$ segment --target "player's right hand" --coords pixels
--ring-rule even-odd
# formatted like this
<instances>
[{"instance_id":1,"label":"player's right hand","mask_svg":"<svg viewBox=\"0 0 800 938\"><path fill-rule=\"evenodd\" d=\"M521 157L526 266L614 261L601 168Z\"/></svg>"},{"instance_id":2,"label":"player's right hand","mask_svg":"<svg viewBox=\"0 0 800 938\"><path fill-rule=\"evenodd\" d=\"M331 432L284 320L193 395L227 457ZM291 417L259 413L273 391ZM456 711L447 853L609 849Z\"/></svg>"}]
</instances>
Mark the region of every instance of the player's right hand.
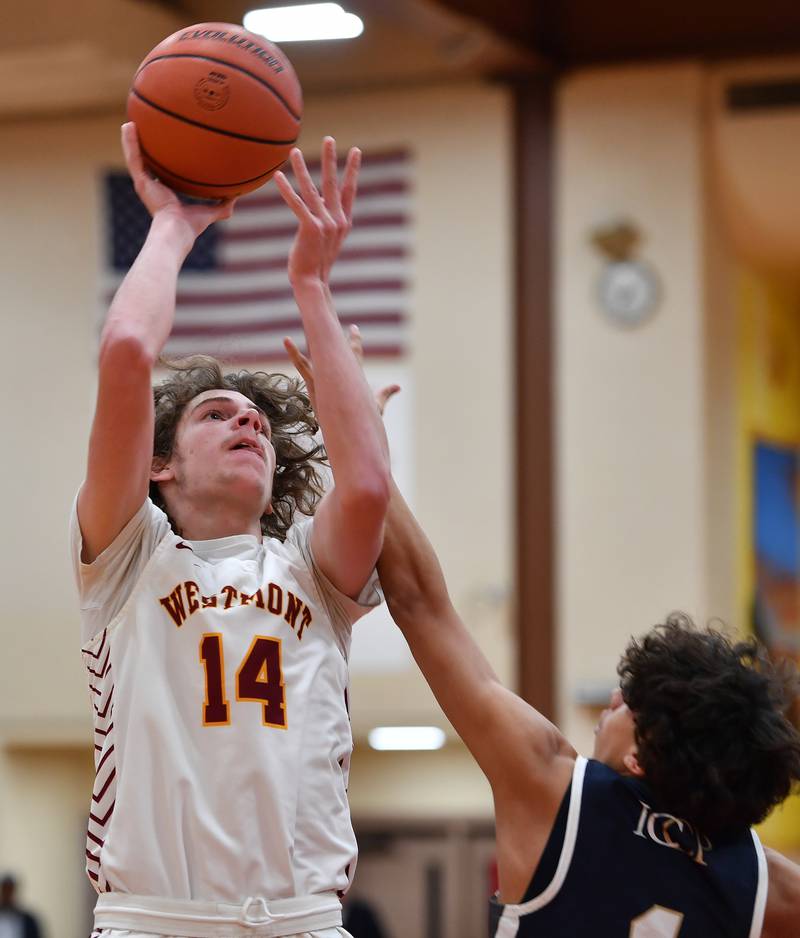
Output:
<instances>
[{"instance_id":1,"label":"player's right hand","mask_svg":"<svg viewBox=\"0 0 800 938\"><path fill-rule=\"evenodd\" d=\"M135 123L127 122L121 126L122 147L128 169L137 194L153 218L159 213L167 213L184 222L191 238L195 239L212 223L230 217L236 200L228 199L215 203L197 203L187 204L181 201L174 191L152 176L145 167L140 148Z\"/></svg>"}]
</instances>

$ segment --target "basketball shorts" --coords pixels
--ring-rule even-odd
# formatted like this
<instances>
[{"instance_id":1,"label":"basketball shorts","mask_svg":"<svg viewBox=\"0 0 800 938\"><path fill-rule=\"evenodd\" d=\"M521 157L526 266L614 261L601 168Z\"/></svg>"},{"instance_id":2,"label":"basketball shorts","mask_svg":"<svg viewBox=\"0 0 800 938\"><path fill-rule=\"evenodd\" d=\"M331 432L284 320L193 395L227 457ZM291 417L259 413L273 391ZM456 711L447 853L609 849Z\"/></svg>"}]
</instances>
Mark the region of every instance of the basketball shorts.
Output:
<instances>
[{"instance_id":1,"label":"basketball shorts","mask_svg":"<svg viewBox=\"0 0 800 938\"><path fill-rule=\"evenodd\" d=\"M99 895L95 909L95 927L91 938L203 938L352 938L342 927L341 904L335 893L276 900L250 899L241 904L176 900L115 893L107 893Z\"/></svg>"},{"instance_id":2,"label":"basketball shorts","mask_svg":"<svg viewBox=\"0 0 800 938\"><path fill-rule=\"evenodd\" d=\"M103 929L91 933L99 938L178 938L178 936L164 935L155 935L151 933L135 932L127 930ZM354 938L342 926L327 929L288 936L285 938ZM261 938L260 933L252 934L252 938Z\"/></svg>"}]
</instances>

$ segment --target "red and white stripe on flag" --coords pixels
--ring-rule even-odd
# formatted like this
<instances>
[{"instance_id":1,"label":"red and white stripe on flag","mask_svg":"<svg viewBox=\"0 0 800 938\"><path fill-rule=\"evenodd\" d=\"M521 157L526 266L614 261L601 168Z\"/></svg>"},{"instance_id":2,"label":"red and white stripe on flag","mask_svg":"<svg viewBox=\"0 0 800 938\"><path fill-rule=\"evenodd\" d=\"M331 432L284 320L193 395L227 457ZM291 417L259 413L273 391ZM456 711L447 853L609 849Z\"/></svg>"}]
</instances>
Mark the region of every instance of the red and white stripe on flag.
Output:
<instances>
[{"instance_id":1,"label":"red and white stripe on flag","mask_svg":"<svg viewBox=\"0 0 800 938\"><path fill-rule=\"evenodd\" d=\"M163 352L168 358L201 353L213 355L231 363L253 363L286 360L282 339L287 335L304 347L302 325L287 275L288 254L296 231L296 219L274 186L268 185L239 199L233 217L216 225L213 261L203 269L184 269L179 276L175 325ZM353 228L332 271L331 284L336 310L343 325L358 324L367 356L397 357L406 353L411 249L410 209L412 186L412 161L408 151L364 152L354 212ZM308 162L313 177L319 182L319 160ZM109 284L112 292L124 274L118 270Z\"/></svg>"}]
</instances>

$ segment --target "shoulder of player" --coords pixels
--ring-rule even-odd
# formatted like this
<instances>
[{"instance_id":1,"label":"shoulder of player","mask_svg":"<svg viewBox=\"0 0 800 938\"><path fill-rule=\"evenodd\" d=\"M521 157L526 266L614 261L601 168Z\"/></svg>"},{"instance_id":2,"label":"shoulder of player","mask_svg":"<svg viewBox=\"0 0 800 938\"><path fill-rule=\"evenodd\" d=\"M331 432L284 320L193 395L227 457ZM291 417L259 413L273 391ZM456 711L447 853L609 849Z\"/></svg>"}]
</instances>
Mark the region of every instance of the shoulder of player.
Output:
<instances>
[{"instance_id":1,"label":"shoulder of player","mask_svg":"<svg viewBox=\"0 0 800 938\"><path fill-rule=\"evenodd\" d=\"M537 710L508 692L506 705L511 704L504 721L513 731L513 738L507 739L499 754L499 770L491 780L495 796L530 802L533 793L548 800L560 799L571 780L578 753L557 727Z\"/></svg>"},{"instance_id":2,"label":"shoulder of player","mask_svg":"<svg viewBox=\"0 0 800 938\"><path fill-rule=\"evenodd\" d=\"M800 866L776 851L769 848L764 848L768 873L768 889L762 938L792 938L797 935L800 924Z\"/></svg>"}]
</instances>

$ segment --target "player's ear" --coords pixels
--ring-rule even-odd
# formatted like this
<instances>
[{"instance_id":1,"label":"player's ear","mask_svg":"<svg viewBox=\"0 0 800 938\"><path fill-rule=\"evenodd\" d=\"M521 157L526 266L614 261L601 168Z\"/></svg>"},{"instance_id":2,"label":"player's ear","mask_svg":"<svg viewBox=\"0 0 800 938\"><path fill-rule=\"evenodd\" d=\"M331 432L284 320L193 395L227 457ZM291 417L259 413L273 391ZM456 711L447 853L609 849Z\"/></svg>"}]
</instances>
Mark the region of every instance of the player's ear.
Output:
<instances>
[{"instance_id":1,"label":"player's ear","mask_svg":"<svg viewBox=\"0 0 800 938\"><path fill-rule=\"evenodd\" d=\"M631 751L623 757L623 764L628 774L635 777L644 777L644 771L640 765L636 751Z\"/></svg>"},{"instance_id":2,"label":"player's ear","mask_svg":"<svg viewBox=\"0 0 800 938\"><path fill-rule=\"evenodd\" d=\"M266 515L273 514L274 512L272 501L270 500L264 512Z\"/></svg>"},{"instance_id":3,"label":"player's ear","mask_svg":"<svg viewBox=\"0 0 800 938\"><path fill-rule=\"evenodd\" d=\"M151 482L166 482L174 479L175 474L168 458L162 457L153 457L151 464L150 479Z\"/></svg>"}]
</instances>

